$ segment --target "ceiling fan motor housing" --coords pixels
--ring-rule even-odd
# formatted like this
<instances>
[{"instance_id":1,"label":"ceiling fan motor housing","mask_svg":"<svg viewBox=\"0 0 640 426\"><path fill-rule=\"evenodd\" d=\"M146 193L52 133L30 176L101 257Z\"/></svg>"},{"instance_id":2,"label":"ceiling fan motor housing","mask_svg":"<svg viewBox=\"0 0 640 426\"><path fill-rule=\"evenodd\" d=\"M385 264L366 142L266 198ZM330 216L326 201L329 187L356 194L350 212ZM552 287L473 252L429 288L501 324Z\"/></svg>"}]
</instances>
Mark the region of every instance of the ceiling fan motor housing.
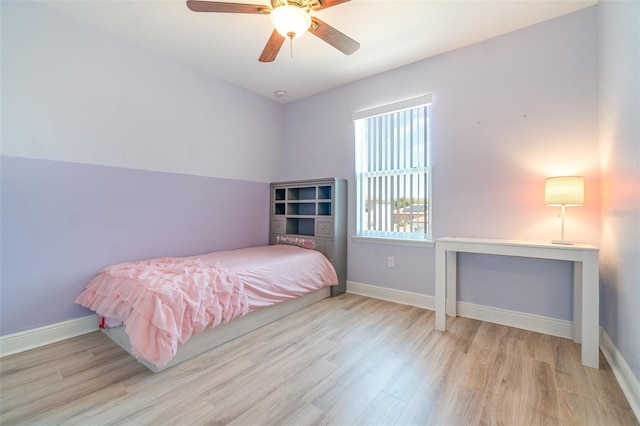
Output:
<instances>
[{"instance_id":1,"label":"ceiling fan motor housing","mask_svg":"<svg viewBox=\"0 0 640 426\"><path fill-rule=\"evenodd\" d=\"M283 5L274 9L271 13L270 19L275 28L282 36L290 39L294 39L300 36L310 28L312 22L309 13L303 9L293 5Z\"/></svg>"}]
</instances>

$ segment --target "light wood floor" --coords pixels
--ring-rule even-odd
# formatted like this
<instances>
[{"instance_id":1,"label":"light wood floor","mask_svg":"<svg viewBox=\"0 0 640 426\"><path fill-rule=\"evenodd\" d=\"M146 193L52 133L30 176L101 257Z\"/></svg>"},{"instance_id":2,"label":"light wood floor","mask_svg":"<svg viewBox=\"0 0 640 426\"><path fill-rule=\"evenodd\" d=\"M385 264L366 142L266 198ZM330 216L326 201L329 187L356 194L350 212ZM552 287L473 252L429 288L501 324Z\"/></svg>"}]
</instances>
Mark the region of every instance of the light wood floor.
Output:
<instances>
[{"instance_id":1,"label":"light wood floor","mask_svg":"<svg viewBox=\"0 0 640 426\"><path fill-rule=\"evenodd\" d=\"M569 340L463 318L448 319L447 333L434 331L434 312L348 294L320 301L319 303L158 374L153 374L98 331L0 360L0 422L4 424L164 424L223 424L246 425L262 424L463 425L492 424L517 425L540 424L561 425L639 425L603 356L600 371L580 365L580 347Z\"/></svg>"}]
</instances>

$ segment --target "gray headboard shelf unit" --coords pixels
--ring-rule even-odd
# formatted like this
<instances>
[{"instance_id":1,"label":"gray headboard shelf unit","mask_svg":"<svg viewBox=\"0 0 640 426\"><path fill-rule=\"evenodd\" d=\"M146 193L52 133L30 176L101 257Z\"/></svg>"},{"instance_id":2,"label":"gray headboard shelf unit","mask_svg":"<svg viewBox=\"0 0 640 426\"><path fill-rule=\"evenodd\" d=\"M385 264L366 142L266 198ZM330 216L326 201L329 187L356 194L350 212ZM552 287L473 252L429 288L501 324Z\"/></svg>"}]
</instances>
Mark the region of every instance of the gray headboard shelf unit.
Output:
<instances>
[{"instance_id":1,"label":"gray headboard shelf unit","mask_svg":"<svg viewBox=\"0 0 640 426\"><path fill-rule=\"evenodd\" d=\"M298 238L314 242L316 250L322 252L332 263L338 275L339 284L331 288L331 296L346 292L347 246L347 183L346 179L330 178L282 182L271 183L271 203L270 244L276 244L279 238L285 237Z\"/></svg>"}]
</instances>

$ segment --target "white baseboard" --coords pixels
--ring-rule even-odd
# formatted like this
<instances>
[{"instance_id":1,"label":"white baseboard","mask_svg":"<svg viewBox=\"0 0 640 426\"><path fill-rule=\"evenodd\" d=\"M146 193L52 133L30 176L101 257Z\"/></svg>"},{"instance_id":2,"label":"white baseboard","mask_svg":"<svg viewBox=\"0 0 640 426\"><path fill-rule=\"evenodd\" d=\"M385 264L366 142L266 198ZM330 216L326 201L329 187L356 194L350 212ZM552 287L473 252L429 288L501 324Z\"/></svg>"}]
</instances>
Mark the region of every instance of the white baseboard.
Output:
<instances>
[{"instance_id":1,"label":"white baseboard","mask_svg":"<svg viewBox=\"0 0 640 426\"><path fill-rule=\"evenodd\" d=\"M573 323L569 321L514 311L480 305L464 302L457 302L457 314L460 316L479 320L503 325L527 330L560 337L573 339Z\"/></svg>"},{"instance_id":2,"label":"white baseboard","mask_svg":"<svg viewBox=\"0 0 640 426\"><path fill-rule=\"evenodd\" d=\"M605 330L601 327L600 332L600 348L602 352L613 372L634 413L636 418L640 419L640 383L627 363Z\"/></svg>"},{"instance_id":3,"label":"white baseboard","mask_svg":"<svg viewBox=\"0 0 640 426\"><path fill-rule=\"evenodd\" d=\"M485 306L463 302L457 302L457 314L460 316L495 323L570 339L573 338L573 322L553 318ZM426 295L365 284L356 282L347 281L347 292L397 303L410 305L432 310L435 310L435 297Z\"/></svg>"},{"instance_id":4,"label":"white baseboard","mask_svg":"<svg viewBox=\"0 0 640 426\"><path fill-rule=\"evenodd\" d=\"M66 321L34 329L16 333L0 337L0 357L6 356L29 350L98 330L98 319L97 315L90 315L85 317Z\"/></svg>"},{"instance_id":5,"label":"white baseboard","mask_svg":"<svg viewBox=\"0 0 640 426\"><path fill-rule=\"evenodd\" d=\"M416 293L393 289L370 285L351 281L347 281L347 292L350 293L373 298L422 308L431 310L435 310L435 297Z\"/></svg>"}]
</instances>

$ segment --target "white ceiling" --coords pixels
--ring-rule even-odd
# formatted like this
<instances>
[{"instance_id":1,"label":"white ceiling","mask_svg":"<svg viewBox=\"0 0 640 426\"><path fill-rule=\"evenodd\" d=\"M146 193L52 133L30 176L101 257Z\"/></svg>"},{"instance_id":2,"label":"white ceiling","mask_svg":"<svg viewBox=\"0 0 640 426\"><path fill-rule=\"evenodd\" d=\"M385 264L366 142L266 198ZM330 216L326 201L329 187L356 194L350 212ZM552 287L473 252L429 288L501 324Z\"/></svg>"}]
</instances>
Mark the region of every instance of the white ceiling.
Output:
<instances>
[{"instance_id":1,"label":"white ceiling","mask_svg":"<svg viewBox=\"0 0 640 426\"><path fill-rule=\"evenodd\" d=\"M360 50L349 56L345 55L313 35L308 33L293 41L293 58L287 40L273 63L259 63L258 58L273 29L268 16L247 14L195 13L187 8L184 0L44 0L43 4L125 38L145 47L201 69L222 79L279 102L284 103L303 98L350 82L550 19L593 5L598 0L472 0L468 1L448 0L353 0L312 14L360 43ZM237 3L269 4L269 0L236 0ZM283 89L288 95L279 98L273 93Z\"/></svg>"}]
</instances>

